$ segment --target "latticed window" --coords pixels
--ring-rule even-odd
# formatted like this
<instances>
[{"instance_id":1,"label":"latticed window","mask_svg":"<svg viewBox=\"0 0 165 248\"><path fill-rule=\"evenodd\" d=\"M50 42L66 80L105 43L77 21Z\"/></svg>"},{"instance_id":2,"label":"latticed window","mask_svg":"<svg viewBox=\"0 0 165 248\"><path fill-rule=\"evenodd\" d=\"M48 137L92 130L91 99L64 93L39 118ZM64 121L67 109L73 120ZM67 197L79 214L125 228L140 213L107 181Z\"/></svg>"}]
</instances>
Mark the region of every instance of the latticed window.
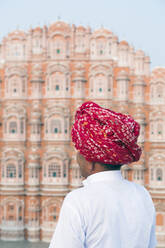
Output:
<instances>
[{"instance_id":1,"label":"latticed window","mask_svg":"<svg viewBox=\"0 0 165 248\"><path fill-rule=\"evenodd\" d=\"M52 217L53 215L53 220L56 220L57 218L57 211L56 207L53 208Z\"/></svg>"},{"instance_id":2,"label":"latticed window","mask_svg":"<svg viewBox=\"0 0 165 248\"><path fill-rule=\"evenodd\" d=\"M2 168L2 177L4 177L5 173L5 169L3 164L1 168Z\"/></svg>"},{"instance_id":3,"label":"latticed window","mask_svg":"<svg viewBox=\"0 0 165 248\"><path fill-rule=\"evenodd\" d=\"M158 98L162 98L163 96L164 89L163 89L162 85L158 85L157 88L156 92L157 90L157 96Z\"/></svg>"},{"instance_id":4,"label":"latticed window","mask_svg":"<svg viewBox=\"0 0 165 248\"><path fill-rule=\"evenodd\" d=\"M23 51L22 47L23 48L21 44L17 42L12 44L11 43L11 48L10 52L11 50L11 55L15 57L15 56L19 56L17 57L22 56L22 49Z\"/></svg>"},{"instance_id":5,"label":"latticed window","mask_svg":"<svg viewBox=\"0 0 165 248\"><path fill-rule=\"evenodd\" d=\"M57 90L59 90L59 85L56 85L55 90L59 91Z\"/></svg>"},{"instance_id":6,"label":"latticed window","mask_svg":"<svg viewBox=\"0 0 165 248\"><path fill-rule=\"evenodd\" d=\"M97 54L99 55L103 55L105 52L105 41L101 39L97 41Z\"/></svg>"},{"instance_id":7,"label":"latticed window","mask_svg":"<svg viewBox=\"0 0 165 248\"><path fill-rule=\"evenodd\" d=\"M48 177L61 177L61 168L59 164L58 164L52 163L54 164L50 164L48 168Z\"/></svg>"},{"instance_id":8,"label":"latticed window","mask_svg":"<svg viewBox=\"0 0 165 248\"><path fill-rule=\"evenodd\" d=\"M61 133L61 121L56 119L52 119L54 120L51 120L51 133Z\"/></svg>"},{"instance_id":9,"label":"latticed window","mask_svg":"<svg viewBox=\"0 0 165 248\"><path fill-rule=\"evenodd\" d=\"M163 173L161 168L158 168L156 171L156 177L157 181L162 181L163 179Z\"/></svg>"},{"instance_id":10,"label":"latticed window","mask_svg":"<svg viewBox=\"0 0 165 248\"><path fill-rule=\"evenodd\" d=\"M75 168L74 171L74 178L76 179L80 179L81 177L80 173L80 169L79 168Z\"/></svg>"},{"instance_id":11,"label":"latticed window","mask_svg":"<svg viewBox=\"0 0 165 248\"><path fill-rule=\"evenodd\" d=\"M92 77L90 80L90 91L93 92L93 86L94 88L93 81L94 81Z\"/></svg>"},{"instance_id":12,"label":"latticed window","mask_svg":"<svg viewBox=\"0 0 165 248\"><path fill-rule=\"evenodd\" d=\"M67 75L66 82L66 91L69 91L69 79Z\"/></svg>"},{"instance_id":13,"label":"latticed window","mask_svg":"<svg viewBox=\"0 0 165 248\"><path fill-rule=\"evenodd\" d=\"M9 133L17 133L17 125L16 121L10 121L9 126Z\"/></svg>"},{"instance_id":14,"label":"latticed window","mask_svg":"<svg viewBox=\"0 0 165 248\"><path fill-rule=\"evenodd\" d=\"M98 77L97 75L95 82L96 80L96 84L97 92L101 92L99 93L103 92L104 84L105 86L106 82L104 75L99 75Z\"/></svg>"},{"instance_id":15,"label":"latticed window","mask_svg":"<svg viewBox=\"0 0 165 248\"><path fill-rule=\"evenodd\" d=\"M51 56L54 57L59 54L61 54L63 49L62 48L64 44L63 45L63 41L56 38L54 41L53 40L51 44L52 50L51 48L52 52L51 50Z\"/></svg>"},{"instance_id":16,"label":"latticed window","mask_svg":"<svg viewBox=\"0 0 165 248\"><path fill-rule=\"evenodd\" d=\"M24 121L22 119L20 124L21 134L25 133L24 132Z\"/></svg>"},{"instance_id":17,"label":"latticed window","mask_svg":"<svg viewBox=\"0 0 165 248\"><path fill-rule=\"evenodd\" d=\"M8 164L7 167L7 172L6 175L7 173L7 178L16 178L16 166L12 164Z\"/></svg>"},{"instance_id":18,"label":"latticed window","mask_svg":"<svg viewBox=\"0 0 165 248\"><path fill-rule=\"evenodd\" d=\"M143 180L144 178L144 171L142 170L137 170L139 169L135 170L134 171L134 179L137 180Z\"/></svg>"},{"instance_id":19,"label":"latticed window","mask_svg":"<svg viewBox=\"0 0 165 248\"><path fill-rule=\"evenodd\" d=\"M12 211L14 210L14 205L9 205L9 209L7 210Z\"/></svg>"},{"instance_id":20,"label":"latticed window","mask_svg":"<svg viewBox=\"0 0 165 248\"><path fill-rule=\"evenodd\" d=\"M22 167L20 163L18 166L18 177L21 178L22 176Z\"/></svg>"},{"instance_id":21,"label":"latticed window","mask_svg":"<svg viewBox=\"0 0 165 248\"><path fill-rule=\"evenodd\" d=\"M162 136L163 132L163 128L161 123L158 123L157 126L157 133L159 137Z\"/></svg>"},{"instance_id":22,"label":"latticed window","mask_svg":"<svg viewBox=\"0 0 165 248\"><path fill-rule=\"evenodd\" d=\"M25 79L23 79L22 84L22 92L25 93L25 83L26 83Z\"/></svg>"},{"instance_id":23,"label":"latticed window","mask_svg":"<svg viewBox=\"0 0 165 248\"><path fill-rule=\"evenodd\" d=\"M154 180L154 172L152 167L151 170L151 180Z\"/></svg>"},{"instance_id":24,"label":"latticed window","mask_svg":"<svg viewBox=\"0 0 165 248\"><path fill-rule=\"evenodd\" d=\"M63 177L67 177L67 168L66 163L64 163L63 168Z\"/></svg>"},{"instance_id":25,"label":"latticed window","mask_svg":"<svg viewBox=\"0 0 165 248\"><path fill-rule=\"evenodd\" d=\"M19 216L19 221L23 220L22 219L22 216Z\"/></svg>"},{"instance_id":26,"label":"latticed window","mask_svg":"<svg viewBox=\"0 0 165 248\"><path fill-rule=\"evenodd\" d=\"M45 132L48 133L48 121L46 119L46 123L45 128L46 129Z\"/></svg>"},{"instance_id":27,"label":"latticed window","mask_svg":"<svg viewBox=\"0 0 165 248\"><path fill-rule=\"evenodd\" d=\"M44 167L44 177L48 176L47 175L46 164Z\"/></svg>"}]
</instances>

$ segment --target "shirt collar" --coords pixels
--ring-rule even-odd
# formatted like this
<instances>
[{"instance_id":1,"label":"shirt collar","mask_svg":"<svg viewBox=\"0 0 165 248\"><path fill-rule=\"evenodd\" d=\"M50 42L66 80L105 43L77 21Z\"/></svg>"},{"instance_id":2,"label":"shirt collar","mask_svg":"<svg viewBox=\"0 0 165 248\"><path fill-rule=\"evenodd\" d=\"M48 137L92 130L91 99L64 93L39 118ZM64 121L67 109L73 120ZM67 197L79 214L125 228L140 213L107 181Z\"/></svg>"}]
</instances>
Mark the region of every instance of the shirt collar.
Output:
<instances>
[{"instance_id":1,"label":"shirt collar","mask_svg":"<svg viewBox=\"0 0 165 248\"><path fill-rule=\"evenodd\" d=\"M101 181L110 181L123 180L122 173L121 175L121 170L113 170L111 171L105 171L96 173L89 176L84 180L82 182L83 185L85 186L91 183Z\"/></svg>"}]
</instances>

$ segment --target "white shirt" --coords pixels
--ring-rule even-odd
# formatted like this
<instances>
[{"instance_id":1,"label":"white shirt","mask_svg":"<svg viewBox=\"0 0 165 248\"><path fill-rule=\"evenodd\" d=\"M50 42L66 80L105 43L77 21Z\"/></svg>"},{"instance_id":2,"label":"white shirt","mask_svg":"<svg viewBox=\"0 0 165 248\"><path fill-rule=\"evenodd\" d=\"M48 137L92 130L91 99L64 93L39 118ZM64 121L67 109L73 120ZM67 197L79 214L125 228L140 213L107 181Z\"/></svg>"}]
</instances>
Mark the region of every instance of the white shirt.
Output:
<instances>
[{"instance_id":1,"label":"white shirt","mask_svg":"<svg viewBox=\"0 0 165 248\"><path fill-rule=\"evenodd\" d=\"M85 180L83 182L84 187L71 191L65 198L61 210L58 223L52 238L49 248L155 248L157 243L155 233L155 209L150 195L146 189L142 186L124 179L122 176L121 171L106 171L92 174Z\"/></svg>"}]
</instances>

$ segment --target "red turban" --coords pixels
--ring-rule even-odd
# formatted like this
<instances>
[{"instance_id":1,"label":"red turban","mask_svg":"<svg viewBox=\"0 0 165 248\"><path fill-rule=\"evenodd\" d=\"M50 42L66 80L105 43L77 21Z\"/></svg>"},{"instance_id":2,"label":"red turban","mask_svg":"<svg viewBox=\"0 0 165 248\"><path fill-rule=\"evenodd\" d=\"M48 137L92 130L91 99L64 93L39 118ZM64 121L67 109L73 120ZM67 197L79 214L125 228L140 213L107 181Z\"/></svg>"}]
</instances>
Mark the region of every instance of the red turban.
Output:
<instances>
[{"instance_id":1,"label":"red turban","mask_svg":"<svg viewBox=\"0 0 165 248\"><path fill-rule=\"evenodd\" d=\"M101 107L97 104L93 102L89 101L82 104L78 109L75 116L75 122L72 127L71 136L72 134L72 140L75 144L76 149L84 156L87 161L91 161L115 165L127 164L136 161L138 161L142 153L141 149L137 144L137 139L139 135L140 126L130 115L126 115L109 110Z\"/></svg>"}]
</instances>

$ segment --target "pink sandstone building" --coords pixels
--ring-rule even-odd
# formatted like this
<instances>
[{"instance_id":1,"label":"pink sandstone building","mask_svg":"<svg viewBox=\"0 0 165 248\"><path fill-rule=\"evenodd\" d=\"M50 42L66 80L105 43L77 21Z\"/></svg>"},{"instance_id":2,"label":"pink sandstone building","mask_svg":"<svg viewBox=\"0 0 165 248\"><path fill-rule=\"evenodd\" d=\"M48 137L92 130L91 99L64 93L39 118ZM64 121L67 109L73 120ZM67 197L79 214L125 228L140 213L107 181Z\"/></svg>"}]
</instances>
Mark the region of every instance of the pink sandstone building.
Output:
<instances>
[{"instance_id":1,"label":"pink sandstone building","mask_svg":"<svg viewBox=\"0 0 165 248\"><path fill-rule=\"evenodd\" d=\"M143 147L143 153L140 160L136 163L122 166L123 177L145 186L151 194L157 212L156 221L156 231L159 247L165 247L165 142L165 68L156 68L150 71L150 59L142 50L136 50L125 41L121 41L110 31L103 28L93 31L88 27L72 25L59 21L47 27L38 27L25 32L17 30L9 34L3 40L0 46L0 240L19 240L26 239L30 241L45 241L49 243L56 226L61 205L66 194L70 191L81 186L81 179L79 169L75 159L76 152L71 141L71 129L76 108L85 101L91 100L103 106L119 112L131 114L141 125L141 131L138 143Z\"/></svg>"}]
</instances>

